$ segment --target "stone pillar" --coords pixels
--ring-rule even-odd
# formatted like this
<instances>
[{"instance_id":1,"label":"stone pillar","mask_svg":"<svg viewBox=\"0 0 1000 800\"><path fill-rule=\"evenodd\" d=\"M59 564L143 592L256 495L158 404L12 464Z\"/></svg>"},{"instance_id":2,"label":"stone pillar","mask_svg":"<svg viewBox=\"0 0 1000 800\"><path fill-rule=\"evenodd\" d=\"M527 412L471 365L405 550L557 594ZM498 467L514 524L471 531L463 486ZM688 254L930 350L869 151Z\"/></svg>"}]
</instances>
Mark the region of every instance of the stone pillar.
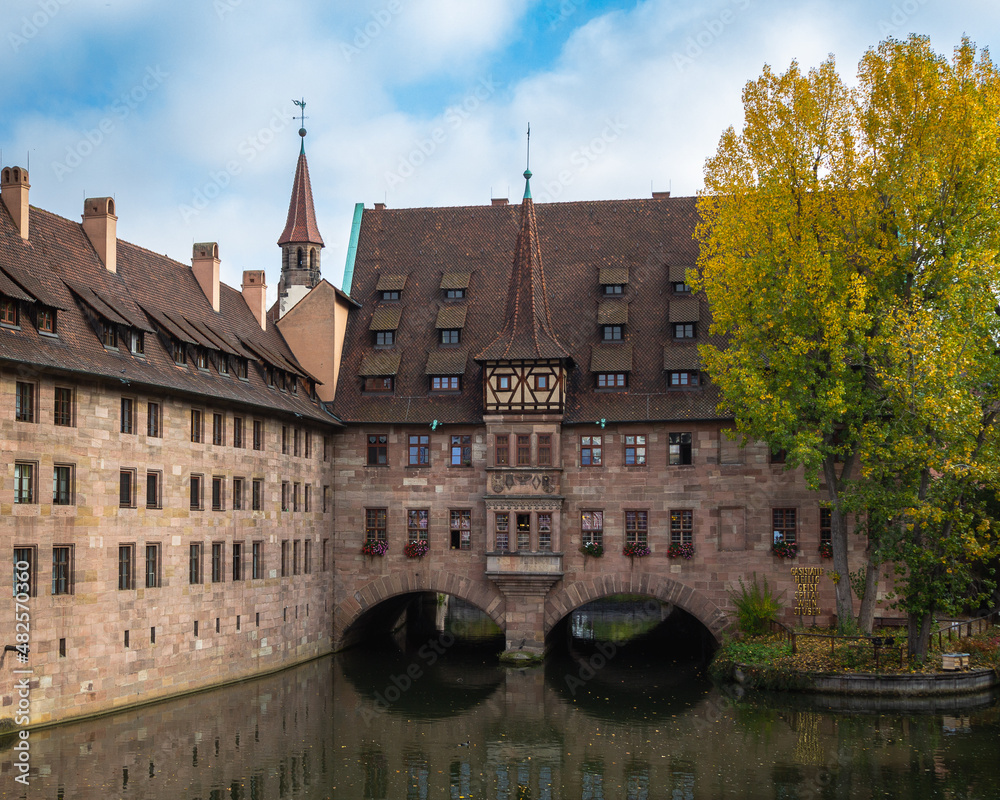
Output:
<instances>
[{"instance_id":1,"label":"stone pillar","mask_svg":"<svg viewBox=\"0 0 1000 800\"><path fill-rule=\"evenodd\" d=\"M506 648L500 660L510 663L527 663L540 660L545 654L544 616L545 599L552 586L561 579L561 575L505 572L488 574L505 596Z\"/></svg>"}]
</instances>

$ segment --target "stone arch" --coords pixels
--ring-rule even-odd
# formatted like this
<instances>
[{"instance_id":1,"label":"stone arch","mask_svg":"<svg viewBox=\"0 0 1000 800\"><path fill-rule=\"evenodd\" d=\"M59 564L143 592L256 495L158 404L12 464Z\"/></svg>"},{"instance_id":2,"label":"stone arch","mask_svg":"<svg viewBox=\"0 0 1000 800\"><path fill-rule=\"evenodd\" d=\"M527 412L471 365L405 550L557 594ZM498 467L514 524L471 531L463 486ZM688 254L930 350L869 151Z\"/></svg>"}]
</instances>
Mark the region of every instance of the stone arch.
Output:
<instances>
[{"instance_id":1,"label":"stone arch","mask_svg":"<svg viewBox=\"0 0 1000 800\"><path fill-rule=\"evenodd\" d=\"M314 269L318 267L317 257L317 253L316 248L311 248L309 255L309 265L310 269Z\"/></svg>"},{"instance_id":2,"label":"stone arch","mask_svg":"<svg viewBox=\"0 0 1000 800\"><path fill-rule=\"evenodd\" d=\"M731 617L703 594L682 583L660 575L642 573L623 575L598 575L590 579L577 581L562 587L547 599L546 604L544 634L548 635L556 624L579 606L612 594L628 594L647 595L673 604L689 613L701 622L717 641L721 642L722 635L735 623Z\"/></svg>"},{"instance_id":3,"label":"stone arch","mask_svg":"<svg viewBox=\"0 0 1000 800\"><path fill-rule=\"evenodd\" d=\"M491 582L473 580L440 570L432 570L416 575L405 572L379 577L363 586L334 608L333 633L334 651L341 647L345 634L365 613L384 601L400 595L422 592L438 592L455 596L479 608L491 618L502 630L506 630L505 603L503 595Z\"/></svg>"},{"instance_id":4,"label":"stone arch","mask_svg":"<svg viewBox=\"0 0 1000 800\"><path fill-rule=\"evenodd\" d=\"M302 247L298 247L296 253L296 267L300 269L305 268L305 262L304 251Z\"/></svg>"}]
</instances>

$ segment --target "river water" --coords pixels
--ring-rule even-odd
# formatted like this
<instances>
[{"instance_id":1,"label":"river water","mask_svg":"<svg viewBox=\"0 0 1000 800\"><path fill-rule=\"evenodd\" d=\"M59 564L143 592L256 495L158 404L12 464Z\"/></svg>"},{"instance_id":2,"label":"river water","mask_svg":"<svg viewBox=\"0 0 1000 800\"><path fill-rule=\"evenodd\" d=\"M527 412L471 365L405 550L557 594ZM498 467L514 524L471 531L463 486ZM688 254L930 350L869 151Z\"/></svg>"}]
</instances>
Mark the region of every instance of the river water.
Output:
<instances>
[{"instance_id":1,"label":"river water","mask_svg":"<svg viewBox=\"0 0 1000 800\"><path fill-rule=\"evenodd\" d=\"M15 783L13 740L0 745L0 798L144 798L150 800L261 800L274 798L546 800L826 798L947 798L951 800L1000 799L1000 698L995 694L898 710L887 704L854 707L841 698L736 696L713 686L704 676L698 645L682 647L646 614L639 627L656 629L630 642L601 636L622 620L596 614L567 624L566 643L542 668L520 670L497 667L494 643L473 647L450 632L411 644L405 653L392 643L321 659L277 675L96 720L32 732L30 787ZM469 634L468 619L455 630Z\"/></svg>"}]
</instances>

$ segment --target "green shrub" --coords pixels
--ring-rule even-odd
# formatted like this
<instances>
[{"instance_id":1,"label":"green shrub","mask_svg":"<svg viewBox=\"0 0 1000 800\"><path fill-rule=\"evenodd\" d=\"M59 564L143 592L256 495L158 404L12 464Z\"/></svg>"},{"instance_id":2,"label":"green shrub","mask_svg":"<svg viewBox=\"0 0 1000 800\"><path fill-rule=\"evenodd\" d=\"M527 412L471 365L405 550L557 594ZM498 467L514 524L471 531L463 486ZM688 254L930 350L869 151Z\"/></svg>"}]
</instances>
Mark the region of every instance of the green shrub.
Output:
<instances>
[{"instance_id":1,"label":"green shrub","mask_svg":"<svg viewBox=\"0 0 1000 800\"><path fill-rule=\"evenodd\" d=\"M748 636L760 636L770 631L770 623L777 620L781 607L780 596L776 596L769 586L766 576L759 582L755 573L748 587L740 576L739 580L739 591L732 587L729 591L730 598L736 608L738 622L741 630Z\"/></svg>"}]
</instances>

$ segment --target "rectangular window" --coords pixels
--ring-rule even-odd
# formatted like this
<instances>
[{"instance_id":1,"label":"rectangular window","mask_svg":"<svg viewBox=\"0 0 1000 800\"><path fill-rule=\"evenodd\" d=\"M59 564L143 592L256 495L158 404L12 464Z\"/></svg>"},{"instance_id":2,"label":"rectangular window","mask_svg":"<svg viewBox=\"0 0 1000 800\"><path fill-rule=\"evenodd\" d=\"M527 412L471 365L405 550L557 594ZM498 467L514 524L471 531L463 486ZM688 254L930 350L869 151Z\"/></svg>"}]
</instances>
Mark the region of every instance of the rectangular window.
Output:
<instances>
[{"instance_id":1,"label":"rectangular window","mask_svg":"<svg viewBox=\"0 0 1000 800\"><path fill-rule=\"evenodd\" d=\"M619 325L604 325L602 328L602 339L605 341L620 341L622 338L623 326Z\"/></svg>"},{"instance_id":2,"label":"rectangular window","mask_svg":"<svg viewBox=\"0 0 1000 800\"><path fill-rule=\"evenodd\" d=\"M832 509L820 507L820 543L832 545Z\"/></svg>"},{"instance_id":3,"label":"rectangular window","mask_svg":"<svg viewBox=\"0 0 1000 800\"><path fill-rule=\"evenodd\" d=\"M626 373L597 373L597 385L599 389L624 389L627 385Z\"/></svg>"},{"instance_id":4,"label":"rectangular window","mask_svg":"<svg viewBox=\"0 0 1000 800\"><path fill-rule=\"evenodd\" d=\"M18 504L36 504L36 464L27 462L15 462L14 471L15 489L14 502Z\"/></svg>"},{"instance_id":5,"label":"rectangular window","mask_svg":"<svg viewBox=\"0 0 1000 800\"><path fill-rule=\"evenodd\" d=\"M429 541L429 532L428 528L429 518L429 511L426 509L410 509L407 513L407 524L408 542Z\"/></svg>"},{"instance_id":6,"label":"rectangular window","mask_svg":"<svg viewBox=\"0 0 1000 800\"><path fill-rule=\"evenodd\" d=\"M73 590L72 570L73 566L73 546L54 546L52 553L52 595L63 595L72 594Z\"/></svg>"},{"instance_id":7,"label":"rectangular window","mask_svg":"<svg viewBox=\"0 0 1000 800\"><path fill-rule=\"evenodd\" d=\"M225 444L225 422L224 415L220 413L213 413L213 445L219 446Z\"/></svg>"},{"instance_id":8,"label":"rectangular window","mask_svg":"<svg viewBox=\"0 0 1000 800\"><path fill-rule=\"evenodd\" d=\"M16 421L27 422L36 422L35 408L36 384L28 382L16 381L15 416Z\"/></svg>"},{"instance_id":9,"label":"rectangular window","mask_svg":"<svg viewBox=\"0 0 1000 800\"><path fill-rule=\"evenodd\" d=\"M303 570L304 574L311 574L311 562L312 556L311 552L312 548L312 541L308 539L304 541L303 562Z\"/></svg>"},{"instance_id":10,"label":"rectangular window","mask_svg":"<svg viewBox=\"0 0 1000 800\"><path fill-rule=\"evenodd\" d=\"M196 352L196 360L198 369L204 370L208 370L209 366L209 360L208 351L204 348L199 347Z\"/></svg>"},{"instance_id":11,"label":"rectangular window","mask_svg":"<svg viewBox=\"0 0 1000 800\"><path fill-rule=\"evenodd\" d=\"M191 409L191 441L195 443L199 443L203 441L202 415L202 411L198 409Z\"/></svg>"},{"instance_id":12,"label":"rectangular window","mask_svg":"<svg viewBox=\"0 0 1000 800\"><path fill-rule=\"evenodd\" d=\"M251 510L256 511L260 511L262 508L262 503L263 481L260 479L252 479L252 503Z\"/></svg>"},{"instance_id":13,"label":"rectangular window","mask_svg":"<svg viewBox=\"0 0 1000 800\"><path fill-rule=\"evenodd\" d=\"M329 486L325 484L322 488L322 512L326 513L328 510Z\"/></svg>"},{"instance_id":14,"label":"rectangular window","mask_svg":"<svg viewBox=\"0 0 1000 800\"><path fill-rule=\"evenodd\" d=\"M623 437L625 446L624 449L624 463L627 465L641 466L646 464L646 435L632 435L628 434Z\"/></svg>"},{"instance_id":15,"label":"rectangular window","mask_svg":"<svg viewBox=\"0 0 1000 800\"><path fill-rule=\"evenodd\" d=\"M773 535L773 543L783 542L787 544L796 544L797 514L796 508L776 508L772 509Z\"/></svg>"},{"instance_id":16,"label":"rectangular window","mask_svg":"<svg viewBox=\"0 0 1000 800\"><path fill-rule=\"evenodd\" d=\"M233 417L233 447L240 449L244 448L244 419L241 417Z\"/></svg>"},{"instance_id":17,"label":"rectangular window","mask_svg":"<svg viewBox=\"0 0 1000 800\"><path fill-rule=\"evenodd\" d=\"M264 577L264 562L263 541L254 541L252 544L252 579L260 579Z\"/></svg>"},{"instance_id":18,"label":"rectangular window","mask_svg":"<svg viewBox=\"0 0 1000 800\"><path fill-rule=\"evenodd\" d=\"M431 391L458 391L460 388L460 376L432 376L431 381Z\"/></svg>"},{"instance_id":19,"label":"rectangular window","mask_svg":"<svg viewBox=\"0 0 1000 800\"><path fill-rule=\"evenodd\" d=\"M310 484L306 484L304 487L303 506L305 512L310 512L312 509L312 502L311 498L312 488Z\"/></svg>"},{"instance_id":20,"label":"rectangular window","mask_svg":"<svg viewBox=\"0 0 1000 800\"><path fill-rule=\"evenodd\" d=\"M390 376L382 377L369 377L365 378L364 387L364 391L376 393L391 393L393 390L393 378Z\"/></svg>"},{"instance_id":21,"label":"rectangular window","mask_svg":"<svg viewBox=\"0 0 1000 800\"><path fill-rule=\"evenodd\" d=\"M202 583L202 543L191 543L189 546L189 584L198 584Z\"/></svg>"},{"instance_id":22,"label":"rectangular window","mask_svg":"<svg viewBox=\"0 0 1000 800\"><path fill-rule=\"evenodd\" d=\"M264 448L264 423L260 420L253 420L253 450L258 451L262 451Z\"/></svg>"},{"instance_id":23,"label":"rectangular window","mask_svg":"<svg viewBox=\"0 0 1000 800\"><path fill-rule=\"evenodd\" d=\"M185 365L186 359L184 344L176 340L173 340L172 345L172 355L174 363L181 366Z\"/></svg>"},{"instance_id":24,"label":"rectangular window","mask_svg":"<svg viewBox=\"0 0 1000 800\"><path fill-rule=\"evenodd\" d=\"M625 513L625 539L627 543L633 543L643 545L648 545L648 511L644 510L627 511Z\"/></svg>"},{"instance_id":25,"label":"rectangular window","mask_svg":"<svg viewBox=\"0 0 1000 800\"><path fill-rule=\"evenodd\" d=\"M517 466L530 466L531 462L531 448L530 435L517 435L516 441L517 445Z\"/></svg>"},{"instance_id":26,"label":"rectangular window","mask_svg":"<svg viewBox=\"0 0 1000 800\"><path fill-rule=\"evenodd\" d=\"M121 397L121 409L120 432L124 434L131 434L135 433L135 401L133 398Z\"/></svg>"},{"instance_id":27,"label":"rectangular window","mask_svg":"<svg viewBox=\"0 0 1000 800\"><path fill-rule=\"evenodd\" d=\"M538 550L549 551L552 549L552 514L547 512L537 514L538 532Z\"/></svg>"},{"instance_id":28,"label":"rectangular window","mask_svg":"<svg viewBox=\"0 0 1000 800\"><path fill-rule=\"evenodd\" d=\"M312 439L311 435L309 431L305 431L303 434L304 444L304 457L308 459L312 457Z\"/></svg>"},{"instance_id":29,"label":"rectangular window","mask_svg":"<svg viewBox=\"0 0 1000 800\"><path fill-rule=\"evenodd\" d=\"M243 510L244 478L233 478L232 489L232 501L231 506L233 510Z\"/></svg>"},{"instance_id":30,"label":"rectangular window","mask_svg":"<svg viewBox=\"0 0 1000 800\"><path fill-rule=\"evenodd\" d=\"M465 288L456 288L454 289L449 289L445 290L446 299L452 300L461 299L465 297Z\"/></svg>"},{"instance_id":31,"label":"rectangular window","mask_svg":"<svg viewBox=\"0 0 1000 800\"><path fill-rule=\"evenodd\" d=\"M691 339L695 338L696 332L696 323L674 323L674 338L679 339Z\"/></svg>"},{"instance_id":32,"label":"rectangular window","mask_svg":"<svg viewBox=\"0 0 1000 800\"><path fill-rule=\"evenodd\" d=\"M497 377L497 391L511 391L511 375L501 375Z\"/></svg>"},{"instance_id":33,"label":"rectangular window","mask_svg":"<svg viewBox=\"0 0 1000 800\"><path fill-rule=\"evenodd\" d=\"M232 542L232 581L239 581L243 579L243 568L242 559L243 547L242 542Z\"/></svg>"},{"instance_id":34,"label":"rectangular window","mask_svg":"<svg viewBox=\"0 0 1000 800\"><path fill-rule=\"evenodd\" d=\"M387 465L387 435L368 435L367 440L367 464L370 466L383 466Z\"/></svg>"},{"instance_id":35,"label":"rectangular window","mask_svg":"<svg viewBox=\"0 0 1000 800\"><path fill-rule=\"evenodd\" d=\"M297 575L300 574L300 558L301 542L297 539L293 541L293 554L292 563L293 575Z\"/></svg>"},{"instance_id":36,"label":"rectangular window","mask_svg":"<svg viewBox=\"0 0 1000 800\"><path fill-rule=\"evenodd\" d=\"M298 458L301 454L301 430L297 428L293 430L293 455Z\"/></svg>"},{"instance_id":37,"label":"rectangular window","mask_svg":"<svg viewBox=\"0 0 1000 800\"><path fill-rule=\"evenodd\" d=\"M289 451L288 438L288 426L281 426L281 451L283 455L287 455Z\"/></svg>"},{"instance_id":38,"label":"rectangular window","mask_svg":"<svg viewBox=\"0 0 1000 800\"><path fill-rule=\"evenodd\" d=\"M689 294L691 290L689 285L684 281L674 281L672 284L673 292L679 294Z\"/></svg>"},{"instance_id":39,"label":"rectangular window","mask_svg":"<svg viewBox=\"0 0 1000 800\"><path fill-rule=\"evenodd\" d=\"M531 515L527 513L523 514L520 513L516 515L517 534L516 542L518 551L526 551L530 550Z\"/></svg>"},{"instance_id":40,"label":"rectangular window","mask_svg":"<svg viewBox=\"0 0 1000 800\"><path fill-rule=\"evenodd\" d=\"M692 434L685 432L683 433L670 433L668 439L669 446L668 457L668 465L690 465L692 462Z\"/></svg>"},{"instance_id":41,"label":"rectangular window","mask_svg":"<svg viewBox=\"0 0 1000 800\"><path fill-rule=\"evenodd\" d=\"M56 313L55 309L47 307L39 307L37 314L37 328L39 332L54 334L56 331Z\"/></svg>"},{"instance_id":42,"label":"rectangular window","mask_svg":"<svg viewBox=\"0 0 1000 800\"><path fill-rule=\"evenodd\" d=\"M199 475L190 475L190 506L191 510L199 510L203 508L202 497L202 484L203 476Z\"/></svg>"},{"instance_id":43,"label":"rectangular window","mask_svg":"<svg viewBox=\"0 0 1000 800\"><path fill-rule=\"evenodd\" d=\"M290 507L290 486L288 482L282 482L281 489L281 511L288 511Z\"/></svg>"},{"instance_id":44,"label":"rectangular window","mask_svg":"<svg viewBox=\"0 0 1000 800\"><path fill-rule=\"evenodd\" d=\"M283 540L280 547L281 557L281 566L280 573L281 577L287 577L289 574L289 540Z\"/></svg>"},{"instance_id":45,"label":"rectangular window","mask_svg":"<svg viewBox=\"0 0 1000 800\"><path fill-rule=\"evenodd\" d=\"M538 434L537 438L538 450L538 466L552 466L551 434Z\"/></svg>"},{"instance_id":46,"label":"rectangular window","mask_svg":"<svg viewBox=\"0 0 1000 800\"><path fill-rule=\"evenodd\" d=\"M219 476L213 476L212 481L212 510L219 511L224 509L224 478Z\"/></svg>"},{"instance_id":47,"label":"rectangular window","mask_svg":"<svg viewBox=\"0 0 1000 800\"><path fill-rule=\"evenodd\" d=\"M460 343L460 330L456 329L442 329L440 333L440 340L442 345L456 345Z\"/></svg>"},{"instance_id":48,"label":"rectangular window","mask_svg":"<svg viewBox=\"0 0 1000 800\"><path fill-rule=\"evenodd\" d=\"M668 386L672 389L682 389L700 386L700 375L698 371L689 371L673 371L669 372L669 381Z\"/></svg>"},{"instance_id":49,"label":"rectangular window","mask_svg":"<svg viewBox=\"0 0 1000 800\"><path fill-rule=\"evenodd\" d=\"M223 568L224 570L223 553L224 543L218 542L212 543L212 565L211 582L218 583L223 581Z\"/></svg>"},{"instance_id":50,"label":"rectangular window","mask_svg":"<svg viewBox=\"0 0 1000 800\"><path fill-rule=\"evenodd\" d=\"M163 474L158 471L147 471L146 478L146 507L152 509L156 509L161 507L161 493L160 488Z\"/></svg>"},{"instance_id":51,"label":"rectangular window","mask_svg":"<svg viewBox=\"0 0 1000 800\"><path fill-rule=\"evenodd\" d=\"M160 544L147 544L145 550L145 584L146 588L157 588L160 584Z\"/></svg>"},{"instance_id":52,"label":"rectangular window","mask_svg":"<svg viewBox=\"0 0 1000 800\"><path fill-rule=\"evenodd\" d=\"M101 323L102 335L102 342L107 348L114 349L118 349L118 332L116 327L113 323L106 321Z\"/></svg>"},{"instance_id":53,"label":"rectangular window","mask_svg":"<svg viewBox=\"0 0 1000 800\"><path fill-rule=\"evenodd\" d=\"M134 564L135 544L119 545L118 582L118 590L130 590L134 588Z\"/></svg>"},{"instance_id":54,"label":"rectangular window","mask_svg":"<svg viewBox=\"0 0 1000 800\"><path fill-rule=\"evenodd\" d=\"M26 547L15 547L13 551L14 560L13 589L13 595L22 594L32 597L37 595L37 585L36 574L37 566L35 545Z\"/></svg>"},{"instance_id":55,"label":"rectangular window","mask_svg":"<svg viewBox=\"0 0 1000 800\"><path fill-rule=\"evenodd\" d=\"M495 462L497 466L507 466L509 463L509 436L505 434L498 434L495 438L496 442L495 447Z\"/></svg>"},{"instance_id":56,"label":"rectangular window","mask_svg":"<svg viewBox=\"0 0 1000 800\"><path fill-rule=\"evenodd\" d=\"M0 324L14 327L18 325L18 305L16 301L8 297L0 297Z\"/></svg>"},{"instance_id":57,"label":"rectangular window","mask_svg":"<svg viewBox=\"0 0 1000 800\"><path fill-rule=\"evenodd\" d=\"M375 345L379 347L388 347L394 345L395 331L376 331Z\"/></svg>"},{"instance_id":58,"label":"rectangular window","mask_svg":"<svg viewBox=\"0 0 1000 800\"><path fill-rule=\"evenodd\" d=\"M621 295L624 290L624 284L603 284L603 293L607 296L614 296Z\"/></svg>"},{"instance_id":59,"label":"rectangular window","mask_svg":"<svg viewBox=\"0 0 1000 800\"><path fill-rule=\"evenodd\" d=\"M429 436L425 435L410 435L408 439L409 443L408 456L408 462L409 466L425 466L429 465Z\"/></svg>"},{"instance_id":60,"label":"rectangular window","mask_svg":"<svg viewBox=\"0 0 1000 800\"><path fill-rule=\"evenodd\" d=\"M471 546L471 510L450 510L450 549L470 550Z\"/></svg>"},{"instance_id":61,"label":"rectangular window","mask_svg":"<svg viewBox=\"0 0 1000 800\"><path fill-rule=\"evenodd\" d=\"M365 538L367 542L379 540L385 541L387 537L386 526L387 509L383 508L370 508L365 511L366 516L365 531Z\"/></svg>"},{"instance_id":62,"label":"rectangular window","mask_svg":"<svg viewBox=\"0 0 1000 800\"><path fill-rule=\"evenodd\" d=\"M74 467L71 465L64 465L56 464L53 468L53 496L52 503L55 505L72 505L74 496L73 489L73 483Z\"/></svg>"},{"instance_id":63,"label":"rectangular window","mask_svg":"<svg viewBox=\"0 0 1000 800\"><path fill-rule=\"evenodd\" d=\"M782 449L771 450L769 454L769 463L774 464L784 464L786 461L786 450Z\"/></svg>"},{"instance_id":64,"label":"rectangular window","mask_svg":"<svg viewBox=\"0 0 1000 800\"><path fill-rule=\"evenodd\" d=\"M73 389L66 387L55 387L54 396L54 424L60 426L71 427L73 424Z\"/></svg>"},{"instance_id":65,"label":"rectangular window","mask_svg":"<svg viewBox=\"0 0 1000 800\"><path fill-rule=\"evenodd\" d=\"M292 502L292 510L296 512L300 510L300 495L301 485L296 481L293 485Z\"/></svg>"},{"instance_id":66,"label":"rectangular window","mask_svg":"<svg viewBox=\"0 0 1000 800\"><path fill-rule=\"evenodd\" d=\"M536 374L532 376L534 389L544 391L550 388L551 375L545 374Z\"/></svg>"},{"instance_id":67,"label":"rectangular window","mask_svg":"<svg viewBox=\"0 0 1000 800\"><path fill-rule=\"evenodd\" d=\"M598 545L603 546L603 511L583 511L581 514L581 520L582 542L585 544L592 543Z\"/></svg>"},{"instance_id":68,"label":"rectangular window","mask_svg":"<svg viewBox=\"0 0 1000 800\"><path fill-rule=\"evenodd\" d=\"M331 450L331 444L330 437L324 434L323 439L323 455L322 457L324 462L328 462L330 460Z\"/></svg>"},{"instance_id":69,"label":"rectangular window","mask_svg":"<svg viewBox=\"0 0 1000 800\"><path fill-rule=\"evenodd\" d=\"M148 402L147 407L147 436L151 438L161 438L161 405L157 402Z\"/></svg>"},{"instance_id":70,"label":"rectangular window","mask_svg":"<svg viewBox=\"0 0 1000 800\"><path fill-rule=\"evenodd\" d=\"M323 539L321 545L321 567L322 571L326 571L328 568L328 561L327 557L328 547L328 539Z\"/></svg>"},{"instance_id":71,"label":"rectangular window","mask_svg":"<svg viewBox=\"0 0 1000 800\"><path fill-rule=\"evenodd\" d=\"M136 506L136 470L131 468L122 468L120 471L119 494L119 504L121 508L132 508Z\"/></svg>"},{"instance_id":72,"label":"rectangular window","mask_svg":"<svg viewBox=\"0 0 1000 800\"><path fill-rule=\"evenodd\" d=\"M509 537L509 512L497 512L495 515L495 550L498 552L508 552L510 548Z\"/></svg>"},{"instance_id":73,"label":"rectangular window","mask_svg":"<svg viewBox=\"0 0 1000 800\"><path fill-rule=\"evenodd\" d=\"M602 436L586 435L581 437L581 466L602 466Z\"/></svg>"},{"instance_id":74,"label":"rectangular window","mask_svg":"<svg viewBox=\"0 0 1000 800\"><path fill-rule=\"evenodd\" d=\"M451 466L471 466L471 436L463 435L458 436L451 436Z\"/></svg>"}]
</instances>

